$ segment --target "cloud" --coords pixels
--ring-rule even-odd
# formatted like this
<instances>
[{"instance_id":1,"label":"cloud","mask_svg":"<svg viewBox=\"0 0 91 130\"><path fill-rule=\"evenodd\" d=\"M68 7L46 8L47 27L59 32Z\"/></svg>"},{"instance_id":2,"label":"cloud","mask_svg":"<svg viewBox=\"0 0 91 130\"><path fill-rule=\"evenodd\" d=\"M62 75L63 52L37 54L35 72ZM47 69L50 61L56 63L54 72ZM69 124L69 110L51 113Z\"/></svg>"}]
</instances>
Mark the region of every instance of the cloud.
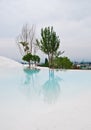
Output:
<instances>
[{"instance_id":1,"label":"cloud","mask_svg":"<svg viewBox=\"0 0 91 130\"><path fill-rule=\"evenodd\" d=\"M81 46L85 45L89 47L85 47L87 52L87 48L89 49L91 42L90 33L91 35L91 13L90 15L91 9L91 0L46 0L37 0L39 1L33 0L34 1L30 0L0 0L0 37L4 39L15 39L16 37L20 32L23 25L23 24L27 23L31 24L29 25L35 24L36 26L37 35L39 36L41 28L47 26L53 26L55 31L56 31L60 38L62 44L64 48L64 51L66 47L66 49L69 53L69 49L67 49L67 47L69 48L73 47L74 52L76 53L79 46L80 44ZM79 51L83 51L84 49L82 50L82 46ZM1 40L0 43L1 45ZM76 47L76 51L75 49Z\"/></svg>"}]
</instances>

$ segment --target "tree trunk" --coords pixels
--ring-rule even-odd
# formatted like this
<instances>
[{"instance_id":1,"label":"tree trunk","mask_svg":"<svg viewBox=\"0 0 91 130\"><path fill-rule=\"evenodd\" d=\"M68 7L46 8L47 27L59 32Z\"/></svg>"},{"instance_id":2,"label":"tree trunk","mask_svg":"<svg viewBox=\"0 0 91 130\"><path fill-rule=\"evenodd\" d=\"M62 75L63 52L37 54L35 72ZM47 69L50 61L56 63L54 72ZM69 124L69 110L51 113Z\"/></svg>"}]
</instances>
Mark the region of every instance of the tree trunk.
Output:
<instances>
[{"instance_id":1,"label":"tree trunk","mask_svg":"<svg viewBox=\"0 0 91 130\"><path fill-rule=\"evenodd\" d=\"M54 67L53 58L53 54L51 54L51 63L52 67Z\"/></svg>"},{"instance_id":2,"label":"tree trunk","mask_svg":"<svg viewBox=\"0 0 91 130\"><path fill-rule=\"evenodd\" d=\"M48 54L48 58L49 64L49 69L51 66L51 59L50 54Z\"/></svg>"},{"instance_id":3,"label":"tree trunk","mask_svg":"<svg viewBox=\"0 0 91 130\"><path fill-rule=\"evenodd\" d=\"M53 55L49 54L48 56L49 64L50 69L52 67L53 59Z\"/></svg>"},{"instance_id":4,"label":"tree trunk","mask_svg":"<svg viewBox=\"0 0 91 130\"><path fill-rule=\"evenodd\" d=\"M30 60L29 63L29 68L31 68L30 64Z\"/></svg>"}]
</instances>

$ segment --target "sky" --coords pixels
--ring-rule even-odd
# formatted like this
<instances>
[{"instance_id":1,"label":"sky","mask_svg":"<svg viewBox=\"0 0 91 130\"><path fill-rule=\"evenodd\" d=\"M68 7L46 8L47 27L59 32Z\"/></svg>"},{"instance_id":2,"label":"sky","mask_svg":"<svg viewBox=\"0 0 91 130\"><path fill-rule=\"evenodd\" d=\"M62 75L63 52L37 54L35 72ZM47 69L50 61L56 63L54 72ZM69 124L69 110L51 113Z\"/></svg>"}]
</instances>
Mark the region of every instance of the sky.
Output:
<instances>
[{"instance_id":1,"label":"sky","mask_svg":"<svg viewBox=\"0 0 91 130\"><path fill-rule=\"evenodd\" d=\"M68 57L73 61L91 61L91 0L37 0L0 0L0 55L8 57L16 60L20 60L21 58L18 48L16 44L16 38L21 32L22 26L27 23L30 25L35 25L36 27L36 37L39 38L40 36L40 29L49 26L53 26L55 32L56 32L60 39L60 50L66 52L62 55ZM40 53L40 54L43 59L44 54Z\"/></svg>"}]
</instances>

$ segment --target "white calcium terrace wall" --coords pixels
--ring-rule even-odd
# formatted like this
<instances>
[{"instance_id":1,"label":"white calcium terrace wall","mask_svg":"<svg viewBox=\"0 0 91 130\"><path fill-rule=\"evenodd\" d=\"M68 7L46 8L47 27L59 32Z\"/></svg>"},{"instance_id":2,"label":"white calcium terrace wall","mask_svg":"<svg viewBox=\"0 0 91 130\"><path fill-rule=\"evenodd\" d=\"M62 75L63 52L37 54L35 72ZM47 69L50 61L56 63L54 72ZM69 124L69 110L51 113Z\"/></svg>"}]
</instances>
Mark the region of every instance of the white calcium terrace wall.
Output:
<instances>
[{"instance_id":1,"label":"white calcium terrace wall","mask_svg":"<svg viewBox=\"0 0 91 130\"><path fill-rule=\"evenodd\" d=\"M0 57L0 67L16 67L19 66L17 67L23 66L21 64L11 59L1 56Z\"/></svg>"}]
</instances>

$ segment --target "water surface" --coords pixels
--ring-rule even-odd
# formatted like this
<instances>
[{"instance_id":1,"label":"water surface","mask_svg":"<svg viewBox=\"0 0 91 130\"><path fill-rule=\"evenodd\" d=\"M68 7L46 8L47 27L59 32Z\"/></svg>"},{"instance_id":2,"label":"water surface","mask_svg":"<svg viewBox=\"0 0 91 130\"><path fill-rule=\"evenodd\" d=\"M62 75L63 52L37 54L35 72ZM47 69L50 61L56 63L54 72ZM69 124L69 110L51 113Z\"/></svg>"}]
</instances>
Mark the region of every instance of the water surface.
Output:
<instances>
[{"instance_id":1,"label":"water surface","mask_svg":"<svg viewBox=\"0 0 91 130\"><path fill-rule=\"evenodd\" d=\"M51 130L49 129L56 130L61 130L59 129L68 130L90 130L91 128L91 102L91 71L81 70L57 70L43 69L43 68L36 70L29 70L25 68L21 68L19 67L17 68L0 68L0 123L0 129L3 130Z\"/></svg>"}]
</instances>

